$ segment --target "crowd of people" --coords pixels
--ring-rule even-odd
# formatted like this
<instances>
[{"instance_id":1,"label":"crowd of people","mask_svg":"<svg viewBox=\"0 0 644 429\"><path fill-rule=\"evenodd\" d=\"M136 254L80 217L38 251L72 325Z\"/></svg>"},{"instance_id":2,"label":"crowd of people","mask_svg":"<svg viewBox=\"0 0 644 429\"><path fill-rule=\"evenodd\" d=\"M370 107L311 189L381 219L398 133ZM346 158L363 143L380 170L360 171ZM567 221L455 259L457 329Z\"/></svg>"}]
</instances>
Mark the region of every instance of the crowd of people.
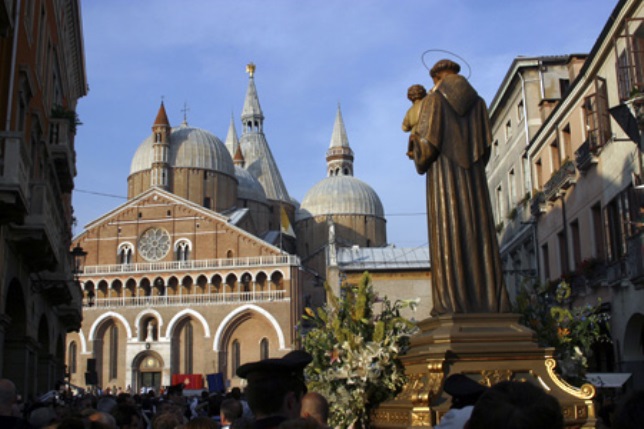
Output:
<instances>
[{"instance_id":1,"label":"crowd of people","mask_svg":"<svg viewBox=\"0 0 644 429\"><path fill-rule=\"evenodd\" d=\"M203 392L200 396L185 397L180 386L175 386L160 395L151 390L143 394L133 394L129 392L103 392L99 394L82 394L49 398L47 403L21 404L16 393L15 383L7 379L0 379L0 428L7 429L328 429L329 405L327 398L315 392L307 392L303 369L311 362L311 355L302 351L292 351L282 358L273 358L246 364L238 368L237 375L245 379L247 384L243 394L239 388L233 388L227 394ZM451 408L435 428L496 429L564 429L564 418L558 400L535 385L527 382L501 382L489 388L480 385L464 375L456 374L447 378L443 388L451 397ZM644 391L635 391L625 399L611 416L598 421L597 428L632 429L644 427Z\"/></svg>"}]
</instances>

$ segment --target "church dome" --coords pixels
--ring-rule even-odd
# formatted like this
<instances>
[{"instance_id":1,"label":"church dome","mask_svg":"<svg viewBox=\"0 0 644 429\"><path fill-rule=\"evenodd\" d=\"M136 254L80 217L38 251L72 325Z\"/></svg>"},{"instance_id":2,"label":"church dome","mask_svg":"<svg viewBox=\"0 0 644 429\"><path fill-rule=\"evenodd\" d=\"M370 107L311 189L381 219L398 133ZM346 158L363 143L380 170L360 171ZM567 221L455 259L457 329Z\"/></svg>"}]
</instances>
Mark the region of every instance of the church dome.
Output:
<instances>
[{"instance_id":1,"label":"church dome","mask_svg":"<svg viewBox=\"0 0 644 429\"><path fill-rule=\"evenodd\" d=\"M254 178L250 172L239 166L234 166L235 171L235 175L238 180L238 199L246 200L250 200L266 204L267 202L266 194L260 183Z\"/></svg>"},{"instance_id":2,"label":"church dome","mask_svg":"<svg viewBox=\"0 0 644 429\"><path fill-rule=\"evenodd\" d=\"M312 217L324 215L370 215L384 219L384 210L380 199L374 190L367 184L352 176L332 176L324 179L311 188L304 198L296 215L296 221Z\"/></svg>"},{"instance_id":3,"label":"church dome","mask_svg":"<svg viewBox=\"0 0 644 429\"><path fill-rule=\"evenodd\" d=\"M198 128L190 127L185 123L180 126L172 128L170 135L168 163L171 168L194 168L214 171L234 176L235 171L232 159L225 146L219 138L207 131ZM154 133L141 143L132 160L130 174L151 169L153 160L153 153Z\"/></svg>"}]
</instances>

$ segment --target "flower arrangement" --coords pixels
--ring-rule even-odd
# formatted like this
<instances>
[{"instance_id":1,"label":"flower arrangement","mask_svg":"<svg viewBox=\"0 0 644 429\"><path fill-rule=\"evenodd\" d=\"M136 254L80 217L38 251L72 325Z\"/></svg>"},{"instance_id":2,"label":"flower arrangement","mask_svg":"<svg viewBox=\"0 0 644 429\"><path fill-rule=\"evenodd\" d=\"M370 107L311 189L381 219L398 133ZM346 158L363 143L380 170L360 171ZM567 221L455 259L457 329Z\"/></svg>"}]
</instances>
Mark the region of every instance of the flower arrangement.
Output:
<instances>
[{"instance_id":1,"label":"flower arrangement","mask_svg":"<svg viewBox=\"0 0 644 429\"><path fill-rule=\"evenodd\" d=\"M407 307L415 308L417 300L399 300L392 304L387 298L379 299L374 292L369 274L365 272L358 285L343 284L338 298L326 284L328 303L316 311L306 308L300 327L304 331L303 346L313 357L313 361L306 369L308 388L325 396L330 402L330 427L369 427L370 413L378 404L395 396L402 388L406 380L404 368L398 358L399 354L404 353L409 345L409 338L417 329L414 323L400 315L400 309Z\"/></svg>"},{"instance_id":2,"label":"flower arrangement","mask_svg":"<svg viewBox=\"0 0 644 429\"><path fill-rule=\"evenodd\" d=\"M587 359L592 353L592 346L598 342L611 342L607 331L610 315L600 311L601 299L597 305L572 306L571 291L570 283L563 280L551 287L545 287L524 288L517 298L517 306L516 310L521 316L520 322L535 331L539 344L555 348L555 357L558 362L557 367L564 378L573 384L579 385L583 382L585 373L588 367Z\"/></svg>"}]
</instances>

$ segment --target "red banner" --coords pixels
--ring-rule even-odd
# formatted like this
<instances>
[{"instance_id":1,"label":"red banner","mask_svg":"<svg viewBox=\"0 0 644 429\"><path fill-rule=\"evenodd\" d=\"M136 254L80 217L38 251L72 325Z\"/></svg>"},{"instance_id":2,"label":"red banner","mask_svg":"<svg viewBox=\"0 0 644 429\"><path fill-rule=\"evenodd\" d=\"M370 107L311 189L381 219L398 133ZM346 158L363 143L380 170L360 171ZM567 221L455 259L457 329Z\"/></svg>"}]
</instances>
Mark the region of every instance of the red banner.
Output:
<instances>
[{"instance_id":1,"label":"red banner","mask_svg":"<svg viewBox=\"0 0 644 429\"><path fill-rule=\"evenodd\" d=\"M199 374L173 374L172 377L172 386L182 383L184 385L184 389L193 390L202 389L204 388L203 375Z\"/></svg>"}]
</instances>

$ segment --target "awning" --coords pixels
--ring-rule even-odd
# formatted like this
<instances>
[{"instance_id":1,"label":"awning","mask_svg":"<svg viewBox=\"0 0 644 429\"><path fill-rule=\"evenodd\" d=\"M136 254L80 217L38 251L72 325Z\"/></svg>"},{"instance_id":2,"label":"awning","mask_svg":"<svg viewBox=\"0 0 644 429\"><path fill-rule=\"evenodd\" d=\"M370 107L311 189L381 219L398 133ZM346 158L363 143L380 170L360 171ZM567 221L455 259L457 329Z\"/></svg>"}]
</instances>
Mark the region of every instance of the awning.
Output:
<instances>
[{"instance_id":1,"label":"awning","mask_svg":"<svg viewBox=\"0 0 644 429\"><path fill-rule=\"evenodd\" d=\"M617 388L621 388L628 380L631 376L631 373L587 373L585 377L588 381L596 387Z\"/></svg>"}]
</instances>

